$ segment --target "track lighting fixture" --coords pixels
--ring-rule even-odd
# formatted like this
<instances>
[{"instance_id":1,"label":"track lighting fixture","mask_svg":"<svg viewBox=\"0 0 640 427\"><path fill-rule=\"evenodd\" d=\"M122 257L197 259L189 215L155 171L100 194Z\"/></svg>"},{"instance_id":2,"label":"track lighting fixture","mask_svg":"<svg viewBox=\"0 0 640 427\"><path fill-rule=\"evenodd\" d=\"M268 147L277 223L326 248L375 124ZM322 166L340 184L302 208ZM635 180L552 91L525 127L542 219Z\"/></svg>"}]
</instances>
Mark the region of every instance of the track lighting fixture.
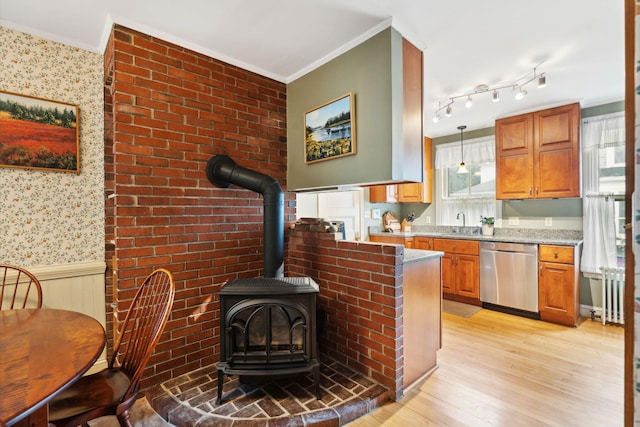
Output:
<instances>
[{"instance_id":1,"label":"track lighting fixture","mask_svg":"<svg viewBox=\"0 0 640 427\"><path fill-rule=\"evenodd\" d=\"M492 93L492 102L500 102L500 91L504 89L510 88L515 92L514 96L517 101L525 97L527 92L523 87L537 79L537 84L538 88L542 88L546 86L546 77L545 73L538 74L537 67L533 67L533 72L530 72L515 81L493 85L479 84L470 92L452 96L448 98L448 101L442 102L439 101L433 120L435 124L441 120L440 112L444 110L446 118L452 115L452 105L455 99L466 97L465 108L471 108L473 104L472 96L477 96L488 91Z\"/></svg>"}]
</instances>

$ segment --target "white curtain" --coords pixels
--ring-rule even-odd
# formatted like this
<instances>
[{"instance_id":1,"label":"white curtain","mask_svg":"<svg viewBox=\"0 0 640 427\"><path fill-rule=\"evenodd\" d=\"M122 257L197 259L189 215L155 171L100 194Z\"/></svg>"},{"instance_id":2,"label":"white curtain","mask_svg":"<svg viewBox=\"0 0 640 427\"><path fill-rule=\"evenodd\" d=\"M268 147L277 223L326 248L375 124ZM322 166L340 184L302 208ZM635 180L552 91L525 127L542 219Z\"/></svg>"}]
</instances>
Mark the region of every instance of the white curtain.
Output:
<instances>
[{"instance_id":1,"label":"white curtain","mask_svg":"<svg viewBox=\"0 0 640 427\"><path fill-rule=\"evenodd\" d=\"M464 154L465 163L481 163L495 161L495 138L492 134L491 136L476 138L464 142L462 148L460 142L441 144L436 146L435 169L441 169L458 167Z\"/></svg>"},{"instance_id":2,"label":"white curtain","mask_svg":"<svg viewBox=\"0 0 640 427\"><path fill-rule=\"evenodd\" d=\"M616 251L616 246L614 200L611 193L607 194L600 191L599 185L600 181L600 149L624 144L624 113L616 113L607 115L590 118L584 121L582 126L583 166L583 188L584 192L583 203L583 236L584 244L581 262L581 271L587 273L600 273L600 266L617 266Z\"/></svg>"}]
</instances>

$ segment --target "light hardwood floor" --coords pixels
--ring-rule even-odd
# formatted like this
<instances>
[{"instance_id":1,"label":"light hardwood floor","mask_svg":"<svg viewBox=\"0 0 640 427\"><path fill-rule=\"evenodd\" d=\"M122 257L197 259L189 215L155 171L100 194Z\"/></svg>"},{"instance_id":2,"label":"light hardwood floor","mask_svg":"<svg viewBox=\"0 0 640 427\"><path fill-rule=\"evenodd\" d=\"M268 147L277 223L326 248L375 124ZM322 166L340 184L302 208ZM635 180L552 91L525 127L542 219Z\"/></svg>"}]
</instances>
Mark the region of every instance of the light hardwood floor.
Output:
<instances>
[{"instance_id":1,"label":"light hardwood floor","mask_svg":"<svg viewBox=\"0 0 640 427\"><path fill-rule=\"evenodd\" d=\"M438 354L438 369L429 377L418 382L398 401L384 405L371 413L348 424L349 427L406 426L623 426L623 357L624 347L623 328L611 325L603 327L600 322L585 319L577 328L570 328L483 309L469 319L443 313L443 345Z\"/></svg>"}]
</instances>

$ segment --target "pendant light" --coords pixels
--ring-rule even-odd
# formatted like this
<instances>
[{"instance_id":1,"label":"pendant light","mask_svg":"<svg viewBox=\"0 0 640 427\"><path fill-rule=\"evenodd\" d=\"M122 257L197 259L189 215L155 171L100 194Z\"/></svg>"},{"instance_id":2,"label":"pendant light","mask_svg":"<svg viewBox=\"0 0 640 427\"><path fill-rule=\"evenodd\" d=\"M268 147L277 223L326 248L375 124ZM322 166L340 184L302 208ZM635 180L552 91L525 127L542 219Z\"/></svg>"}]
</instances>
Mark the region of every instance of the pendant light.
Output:
<instances>
[{"instance_id":1,"label":"pendant light","mask_svg":"<svg viewBox=\"0 0 640 427\"><path fill-rule=\"evenodd\" d=\"M469 173L464 162L463 149L463 130L466 129L466 126L462 125L457 127L460 131L461 137L460 135L461 149L461 162L457 171L458 174L465 174Z\"/></svg>"}]
</instances>

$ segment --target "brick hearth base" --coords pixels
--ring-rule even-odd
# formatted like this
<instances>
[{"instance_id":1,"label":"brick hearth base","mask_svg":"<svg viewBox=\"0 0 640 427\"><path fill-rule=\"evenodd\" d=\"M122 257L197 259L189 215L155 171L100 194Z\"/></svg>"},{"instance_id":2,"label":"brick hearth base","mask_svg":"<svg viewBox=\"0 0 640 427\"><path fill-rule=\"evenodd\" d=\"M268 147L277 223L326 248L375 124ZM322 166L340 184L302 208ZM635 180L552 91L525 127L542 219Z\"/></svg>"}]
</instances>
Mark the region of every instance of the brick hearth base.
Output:
<instances>
[{"instance_id":1,"label":"brick hearth base","mask_svg":"<svg viewBox=\"0 0 640 427\"><path fill-rule=\"evenodd\" d=\"M317 400L313 392L313 381L310 375L284 379L266 381L261 384L240 384L237 377L225 377L223 403L216 407L217 389L217 372L215 364L174 378L146 392L147 397L154 409L168 422L179 427L232 426L315 426L342 426L369 412L389 399L389 393L386 389L369 378L331 360L321 360L321 384L322 400Z\"/></svg>"}]
</instances>

